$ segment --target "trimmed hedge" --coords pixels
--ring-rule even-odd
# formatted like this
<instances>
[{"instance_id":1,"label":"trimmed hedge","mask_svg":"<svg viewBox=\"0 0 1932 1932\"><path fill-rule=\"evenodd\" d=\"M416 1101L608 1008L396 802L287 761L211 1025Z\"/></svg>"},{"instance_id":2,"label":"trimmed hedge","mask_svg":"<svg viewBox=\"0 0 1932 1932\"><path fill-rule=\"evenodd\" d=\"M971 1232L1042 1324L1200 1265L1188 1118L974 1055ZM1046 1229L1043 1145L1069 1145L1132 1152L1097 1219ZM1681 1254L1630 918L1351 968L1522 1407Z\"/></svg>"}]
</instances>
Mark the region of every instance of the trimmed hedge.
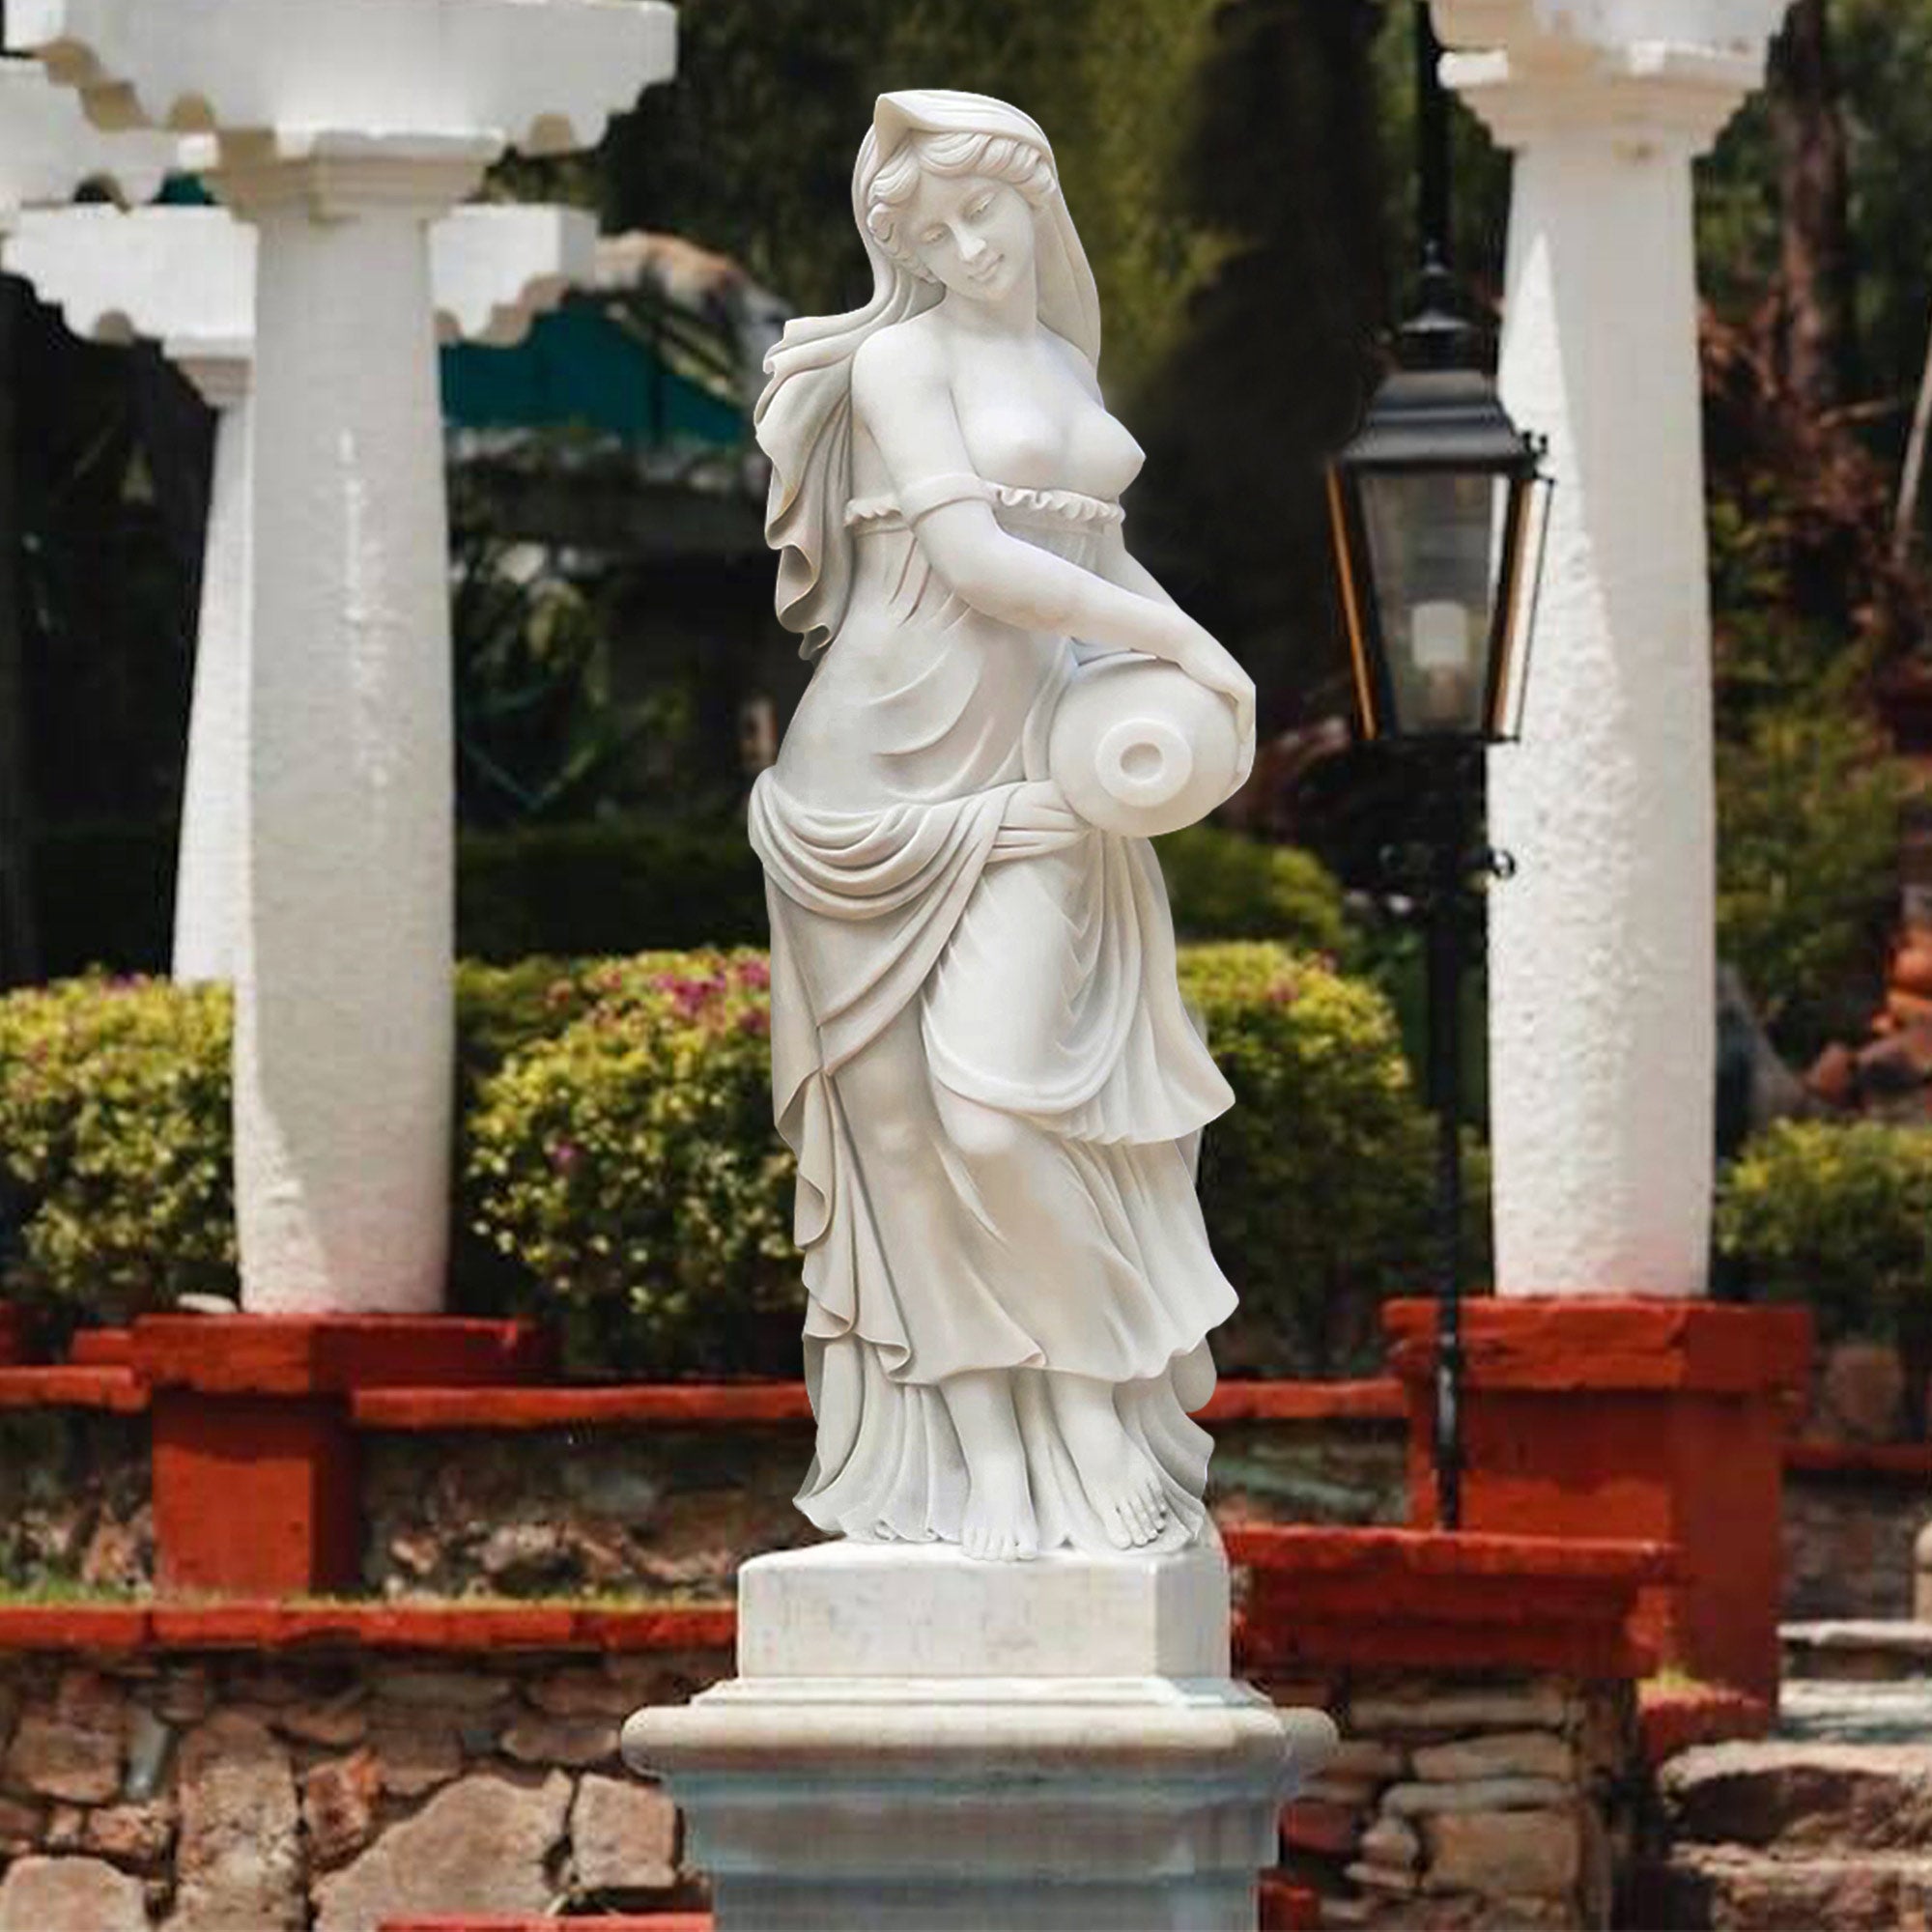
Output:
<instances>
[{"instance_id":1,"label":"trimmed hedge","mask_svg":"<svg viewBox=\"0 0 1932 1932\"><path fill-rule=\"evenodd\" d=\"M536 1312L563 1321L576 1367L649 1375L796 1370L800 1290L790 1230L791 1162L770 1120L767 969L760 953L710 952L459 968L458 1306ZM1202 1193L1217 1253L1245 1299L1228 1359L1278 1369L1332 1368L1373 1351L1375 1304L1423 1278L1430 1141L1386 1003L1373 988L1270 944L1183 948L1182 979L1241 1103L1206 1134ZM8 1292L102 1319L167 1304L185 1290L234 1292L234 1240L228 1179L228 1002L219 992L93 979L0 999L0 1155L24 1207L20 1248L3 1283Z\"/></svg>"},{"instance_id":2,"label":"trimmed hedge","mask_svg":"<svg viewBox=\"0 0 1932 1932\"><path fill-rule=\"evenodd\" d=\"M1719 1247L1751 1297L1804 1303L1815 1309L1824 1340L1853 1335L1896 1338L1932 1321L1932 1133L1920 1126L1785 1121L1749 1141L1722 1179L1716 1216Z\"/></svg>"}]
</instances>

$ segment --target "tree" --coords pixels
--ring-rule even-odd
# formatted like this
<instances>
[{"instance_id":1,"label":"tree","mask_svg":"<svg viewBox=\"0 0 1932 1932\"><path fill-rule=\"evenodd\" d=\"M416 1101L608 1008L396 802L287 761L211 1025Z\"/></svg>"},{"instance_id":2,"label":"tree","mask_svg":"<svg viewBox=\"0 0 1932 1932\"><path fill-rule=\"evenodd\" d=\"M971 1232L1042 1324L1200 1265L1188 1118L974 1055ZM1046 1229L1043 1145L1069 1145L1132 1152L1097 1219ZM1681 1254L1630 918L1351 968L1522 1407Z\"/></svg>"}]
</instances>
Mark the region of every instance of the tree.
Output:
<instances>
[{"instance_id":1,"label":"tree","mask_svg":"<svg viewBox=\"0 0 1932 1932\"><path fill-rule=\"evenodd\" d=\"M1770 110L1778 157L1778 188L1782 213L1777 330L1780 371L1796 401L1821 412L1838 405L1848 389L1853 348L1854 262L1849 226L1847 140L1830 38L1827 0L1797 0L1772 50Z\"/></svg>"}]
</instances>

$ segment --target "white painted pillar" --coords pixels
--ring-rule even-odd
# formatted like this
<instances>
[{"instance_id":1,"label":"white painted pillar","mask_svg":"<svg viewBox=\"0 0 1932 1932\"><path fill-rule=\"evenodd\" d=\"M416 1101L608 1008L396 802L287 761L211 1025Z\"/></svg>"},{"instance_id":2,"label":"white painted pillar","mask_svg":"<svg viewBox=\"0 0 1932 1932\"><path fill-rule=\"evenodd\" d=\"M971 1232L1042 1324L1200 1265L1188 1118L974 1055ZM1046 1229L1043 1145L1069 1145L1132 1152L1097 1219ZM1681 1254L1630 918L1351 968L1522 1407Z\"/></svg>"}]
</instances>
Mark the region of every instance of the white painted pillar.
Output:
<instances>
[{"instance_id":1,"label":"white painted pillar","mask_svg":"<svg viewBox=\"0 0 1932 1932\"><path fill-rule=\"evenodd\" d=\"M190 715L176 869L172 977L185 983L232 980L242 916L240 886L245 827L244 797L251 587L251 471L253 362L252 331L245 355L179 356L178 365L217 415L204 551Z\"/></svg>"},{"instance_id":2,"label":"white painted pillar","mask_svg":"<svg viewBox=\"0 0 1932 1932\"><path fill-rule=\"evenodd\" d=\"M453 787L445 521L428 231L508 144L551 153L598 139L607 116L672 70L674 15L657 0L9 0L8 40L82 93L96 122L212 131L194 164L258 230L242 898L244 928L237 958L236 1178L243 1307L259 1313L430 1313L443 1298L452 1079Z\"/></svg>"},{"instance_id":3,"label":"white painted pillar","mask_svg":"<svg viewBox=\"0 0 1932 1932\"><path fill-rule=\"evenodd\" d=\"M1518 424L1548 436L1555 487L1521 740L1490 758L1491 838L1519 861L1518 875L1491 896L1490 1026L1497 1288L1503 1294L1700 1294L1705 1289L1713 1171L1714 1018L1714 792L1691 165L1758 79L1780 0L1434 0L1437 30L1448 46L1484 48L1445 57L1443 76L1515 156L1499 387Z\"/></svg>"},{"instance_id":4,"label":"white painted pillar","mask_svg":"<svg viewBox=\"0 0 1932 1932\"><path fill-rule=\"evenodd\" d=\"M445 1264L453 1040L453 753L446 525L426 226L475 186L494 145L485 139L412 140L321 139L297 157L223 158L212 181L258 231L249 671L246 699L235 1084L238 1224L246 1308L261 1312L432 1312L441 1305Z\"/></svg>"}]
</instances>

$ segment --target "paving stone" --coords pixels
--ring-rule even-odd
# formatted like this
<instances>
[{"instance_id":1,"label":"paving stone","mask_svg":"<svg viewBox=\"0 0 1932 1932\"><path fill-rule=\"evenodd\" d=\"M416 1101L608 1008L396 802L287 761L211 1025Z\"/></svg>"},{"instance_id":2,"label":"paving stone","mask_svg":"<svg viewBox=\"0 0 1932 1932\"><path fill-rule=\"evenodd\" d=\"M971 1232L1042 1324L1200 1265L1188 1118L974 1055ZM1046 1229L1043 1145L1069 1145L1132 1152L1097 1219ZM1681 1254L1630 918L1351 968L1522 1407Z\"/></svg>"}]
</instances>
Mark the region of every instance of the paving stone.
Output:
<instances>
[{"instance_id":1,"label":"paving stone","mask_svg":"<svg viewBox=\"0 0 1932 1932\"><path fill-rule=\"evenodd\" d=\"M1477 1779L1455 1783L1410 1782L1393 1786L1382 1794L1381 1804L1385 1812L1408 1818L1446 1812L1499 1812L1567 1805L1575 1801L1575 1789L1565 1782L1549 1778L1509 1777Z\"/></svg>"},{"instance_id":2,"label":"paving stone","mask_svg":"<svg viewBox=\"0 0 1932 1932\"><path fill-rule=\"evenodd\" d=\"M1402 1818L1383 1815L1378 1817L1362 1834L1358 1850L1364 1860L1386 1866L1410 1866L1419 1861L1422 1841L1414 1828Z\"/></svg>"},{"instance_id":3,"label":"paving stone","mask_svg":"<svg viewBox=\"0 0 1932 1932\"><path fill-rule=\"evenodd\" d=\"M1412 1754L1415 1777L1425 1781L1445 1781L1509 1776L1530 1776L1568 1779L1575 1776L1575 1750L1564 1739L1547 1730L1498 1733L1445 1744L1417 1747Z\"/></svg>"},{"instance_id":4,"label":"paving stone","mask_svg":"<svg viewBox=\"0 0 1932 1932\"><path fill-rule=\"evenodd\" d=\"M181 1825L177 1862L178 1895L167 1932L297 1932L305 1922L297 1790L288 1751L259 1718L224 1711L192 1729L182 1742L177 1781Z\"/></svg>"},{"instance_id":5,"label":"paving stone","mask_svg":"<svg viewBox=\"0 0 1932 1932\"><path fill-rule=\"evenodd\" d=\"M352 1863L321 1880L314 1888L315 1932L376 1932L384 1920L415 1915L509 1917L545 1914L554 1899L545 1862L562 1838L572 1781L559 1772L535 1784L490 1773L471 1774L438 1793L419 1813L387 1831Z\"/></svg>"},{"instance_id":6,"label":"paving stone","mask_svg":"<svg viewBox=\"0 0 1932 1932\"><path fill-rule=\"evenodd\" d=\"M579 1769L607 1762L616 1757L619 1722L613 1718L555 1718L527 1712L513 1719L501 1732L501 1750L517 1761L537 1766L555 1765Z\"/></svg>"},{"instance_id":7,"label":"paving stone","mask_svg":"<svg viewBox=\"0 0 1932 1932\"><path fill-rule=\"evenodd\" d=\"M0 1858L14 1858L38 1848L44 1826L44 1813L40 1805L0 1796Z\"/></svg>"},{"instance_id":8,"label":"paving stone","mask_svg":"<svg viewBox=\"0 0 1932 1932\"><path fill-rule=\"evenodd\" d=\"M1348 1729L1354 1733L1547 1729L1561 1729L1572 1716L1572 1699L1557 1684L1538 1680L1519 1688L1479 1690L1446 1690L1398 1695L1367 1695L1350 1701Z\"/></svg>"},{"instance_id":9,"label":"paving stone","mask_svg":"<svg viewBox=\"0 0 1932 1932\"><path fill-rule=\"evenodd\" d=\"M1662 1872L1647 1875L1658 1889L1643 1922L1710 1928L1710 1932L1897 1932L1932 1924L1932 1855L1872 1852L1810 1856L1756 1852L1735 1846L1678 1846Z\"/></svg>"},{"instance_id":10,"label":"paving stone","mask_svg":"<svg viewBox=\"0 0 1932 1932\"><path fill-rule=\"evenodd\" d=\"M1322 1766L1325 1776L1372 1779L1382 1782L1395 1781L1403 1776L1408 1766L1408 1752L1400 1747L1380 1739L1350 1738L1339 1743Z\"/></svg>"},{"instance_id":11,"label":"paving stone","mask_svg":"<svg viewBox=\"0 0 1932 1932\"><path fill-rule=\"evenodd\" d=\"M368 1731L365 1690L357 1685L337 1697L284 1708L274 1714L274 1726L287 1737L330 1749L342 1749L363 1743Z\"/></svg>"},{"instance_id":12,"label":"paving stone","mask_svg":"<svg viewBox=\"0 0 1932 1932\"><path fill-rule=\"evenodd\" d=\"M384 1789L395 1797L408 1798L422 1796L455 1779L464 1770L465 1752L455 1719L444 1714L372 1711L368 1740L380 1765Z\"/></svg>"},{"instance_id":13,"label":"paving stone","mask_svg":"<svg viewBox=\"0 0 1932 1932\"><path fill-rule=\"evenodd\" d=\"M569 1821L578 1889L586 1892L663 1890L677 1883L676 1850L678 1822L676 1807L667 1791L639 1780L588 1775L582 1778Z\"/></svg>"},{"instance_id":14,"label":"paving stone","mask_svg":"<svg viewBox=\"0 0 1932 1932\"><path fill-rule=\"evenodd\" d=\"M142 1883L98 1859L29 1857L14 1861L0 1883L0 1932L150 1932Z\"/></svg>"},{"instance_id":15,"label":"paving stone","mask_svg":"<svg viewBox=\"0 0 1932 1932\"><path fill-rule=\"evenodd\" d=\"M1659 1776L1660 1791L1676 1835L1683 1840L1786 1849L1862 1848L1915 1852L1932 1842L1932 1754L1921 1746L1861 1745L1756 1740L1697 1747L1669 1758Z\"/></svg>"},{"instance_id":16,"label":"paving stone","mask_svg":"<svg viewBox=\"0 0 1932 1932\"><path fill-rule=\"evenodd\" d=\"M307 1833L310 1861L323 1870L340 1865L364 1848L374 1834L376 1810L384 1786L382 1768L374 1752L366 1748L347 1757L328 1761L312 1768L301 1779L301 1816Z\"/></svg>"},{"instance_id":17,"label":"paving stone","mask_svg":"<svg viewBox=\"0 0 1932 1932\"><path fill-rule=\"evenodd\" d=\"M378 1670L372 1685L377 1696L398 1704L432 1706L444 1710L475 1711L500 1704L511 1695L513 1686L502 1676L472 1671L400 1668Z\"/></svg>"},{"instance_id":18,"label":"paving stone","mask_svg":"<svg viewBox=\"0 0 1932 1932\"><path fill-rule=\"evenodd\" d=\"M7 1758L6 1773L9 1783L49 1797L79 1804L100 1804L118 1797L121 1788L123 1739L119 1730L102 1731L41 1713L30 1713L19 1721Z\"/></svg>"},{"instance_id":19,"label":"paving stone","mask_svg":"<svg viewBox=\"0 0 1932 1932\"><path fill-rule=\"evenodd\" d=\"M1577 1888L1581 1868L1581 1833L1574 1808L1570 1809L1453 1812L1431 1815L1423 1825L1429 1857L1425 1882L1431 1890L1475 1891L1491 1896L1568 1897Z\"/></svg>"},{"instance_id":20,"label":"paving stone","mask_svg":"<svg viewBox=\"0 0 1932 1932\"><path fill-rule=\"evenodd\" d=\"M174 1805L167 1801L106 1806L87 1814L81 1841L85 1848L145 1874L158 1872L163 1866L174 1838L177 1817Z\"/></svg>"},{"instance_id":21,"label":"paving stone","mask_svg":"<svg viewBox=\"0 0 1932 1932\"><path fill-rule=\"evenodd\" d=\"M567 1718L601 1717L623 1720L643 1701L601 1668L571 1668L535 1677L523 1688L528 1703L547 1715Z\"/></svg>"}]
</instances>

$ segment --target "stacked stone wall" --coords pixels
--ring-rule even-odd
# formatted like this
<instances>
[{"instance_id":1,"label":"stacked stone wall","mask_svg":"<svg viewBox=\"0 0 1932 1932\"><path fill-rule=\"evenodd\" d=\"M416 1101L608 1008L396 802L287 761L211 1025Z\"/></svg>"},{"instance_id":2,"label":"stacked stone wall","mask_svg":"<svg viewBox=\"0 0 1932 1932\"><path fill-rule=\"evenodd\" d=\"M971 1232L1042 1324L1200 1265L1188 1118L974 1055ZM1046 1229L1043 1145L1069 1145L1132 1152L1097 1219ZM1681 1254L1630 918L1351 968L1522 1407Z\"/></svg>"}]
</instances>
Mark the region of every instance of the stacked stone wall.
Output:
<instances>
[{"instance_id":1,"label":"stacked stone wall","mask_svg":"<svg viewBox=\"0 0 1932 1932\"><path fill-rule=\"evenodd\" d=\"M1284 1870L1319 1892L1323 1926L1438 1932L1507 1927L1513 1932L1569 1932L1612 1925L1617 1874L1628 1861L1635 1828L1634 1802L1644 1776L1633 1688L1625 1684L1548 1674L1437 1675L1393 1669L1356 1671L1323 1681L1265 1685L1279 1702L1317 1702L1335 1716L1343 1740L1336 1755L1284 1816Z\"/></svg>"},{"instance_id":2,"label":"stacked stone wall","mask_svg":"<svg viewBox=\"0 0 1932 1932\"><path fill-rule=\"evenodd\" d=\"M668 1796L621 1770L616 1744L622 1719L644 1703L678 1703L731 1671L728 1652L463 1655L437 1652L375 1654L348 1649L301 1656L161 1652L88 1657L20 1652L0 1659L0 1932L189 1932L217 1926L262 1932L374 1932L384 1919L414 1913L543 1914L676 1906L701 1897L681 1862L676 1814Z\"/></svg>"}]
</instances>

